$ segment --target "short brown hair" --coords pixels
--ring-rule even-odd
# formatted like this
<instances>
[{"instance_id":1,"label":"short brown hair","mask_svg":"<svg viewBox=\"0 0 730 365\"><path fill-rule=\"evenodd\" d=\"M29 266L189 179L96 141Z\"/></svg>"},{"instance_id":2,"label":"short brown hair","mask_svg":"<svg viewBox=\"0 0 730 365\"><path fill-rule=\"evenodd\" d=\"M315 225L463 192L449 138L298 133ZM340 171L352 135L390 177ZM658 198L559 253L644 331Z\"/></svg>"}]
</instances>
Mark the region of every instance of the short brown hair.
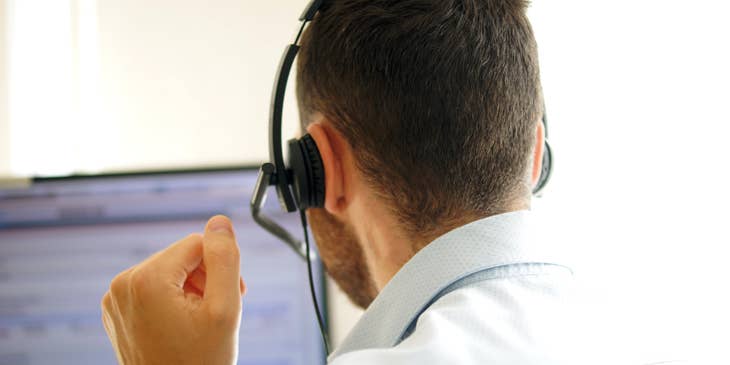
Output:
<instances>
[{"instance_id":1,"label":"short brown hair","mask_svg":"<svg viewBox=\"0 0 730 365\"><path fill-rule=\"evenodd\" d=\"M482 217L505 211L514 200L530 193L526 178L535 136L535 126L542 113L542 100L536 44L526 13L528 1L512 0L328 0L303 35L298 62L297 91L303 126L309 123L313 112L320 112L329 118L352 146L359 167L370 184L386 199L409 233L425 236L466 217Z\"/></svg>"}]
</instances>

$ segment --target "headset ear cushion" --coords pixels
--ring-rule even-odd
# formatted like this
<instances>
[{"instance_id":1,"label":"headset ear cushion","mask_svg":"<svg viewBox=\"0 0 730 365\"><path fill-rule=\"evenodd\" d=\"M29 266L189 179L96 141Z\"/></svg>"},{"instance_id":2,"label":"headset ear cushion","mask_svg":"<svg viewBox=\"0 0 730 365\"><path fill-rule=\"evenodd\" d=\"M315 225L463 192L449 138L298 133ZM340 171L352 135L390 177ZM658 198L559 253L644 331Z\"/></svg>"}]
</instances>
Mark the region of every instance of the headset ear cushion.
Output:
<instances>
[{"instance_id":1,"label":"headset ear cushion","mask_svg":"<svg viewBox=\"0 0 730 365\"><path fill-rule=\"evenodd\" d=\"M308 161L309 165L310 191L309 207L323 207L325 198L325 173L321 155L315 141L310 134L305 134L299 141L306 156L305 161Z\"/></svg>"}]
</instances>

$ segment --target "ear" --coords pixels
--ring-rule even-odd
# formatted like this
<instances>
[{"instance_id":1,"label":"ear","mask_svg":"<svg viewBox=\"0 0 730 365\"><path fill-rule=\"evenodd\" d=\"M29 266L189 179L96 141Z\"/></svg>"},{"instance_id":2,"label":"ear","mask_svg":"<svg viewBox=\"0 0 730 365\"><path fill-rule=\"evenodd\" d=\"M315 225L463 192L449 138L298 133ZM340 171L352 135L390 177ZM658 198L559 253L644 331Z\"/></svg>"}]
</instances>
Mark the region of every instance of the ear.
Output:
<instances>
[{"instance_id":1,"label":"ear","mask_svg":"<svg viewBox=\"0 0 730 365\"><path fill-rule=\"evenodd\" d=\"M350 161L345 154L350 153L349 144L339 132L323 119L312 123L307 127L307 131L313 138L319 150L325 173L325 195L324 208L330 213L336 216L342 215L347 205L346 192L346 185L349 180L347 174L349 170L349 166L345 166L346 161Z\"/></svg>"},{"instance_id":2,"label":"ear","mask_svg":"<svg viewBox=\"0 0 730 365\"><path fill-rule=\"evenodd\" d=\"M545 127L541 120L536 125L535 142L533 156L533 162L531 176L531 186L534 188L537 184L539 180L540 174L542 169L542 165L544 149L545 131Z\"/></svg>"}]
</instances>

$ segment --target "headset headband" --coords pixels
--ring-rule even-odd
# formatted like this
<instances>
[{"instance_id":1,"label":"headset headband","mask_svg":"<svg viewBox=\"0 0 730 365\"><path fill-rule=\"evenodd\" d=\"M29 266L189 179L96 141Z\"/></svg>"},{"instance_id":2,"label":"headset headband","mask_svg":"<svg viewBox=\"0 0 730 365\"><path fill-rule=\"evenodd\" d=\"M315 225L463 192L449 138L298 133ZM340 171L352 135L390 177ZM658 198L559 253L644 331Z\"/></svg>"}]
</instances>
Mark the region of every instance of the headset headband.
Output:
<instances>
[{"instance_id":1,"label":"headset headband","mask_svg":"<svg viewBox=\"0 0 730 365\"><path fill-rule=\"evenodd\" d=\"M297 206L290 187L291 179L291 172L286 167L283 156L282 135L282 119L284 98L289 75L299 48L299 40L307 23L312 20L321 7L323 0L311 0L302 13L299 19L301 23L293 43L287 46L280 61L273 88L270 107L269 124L269 148L270 162L266 163L261 166L251 203L252 215L255 221L265 229L281 239L297 252L301 257L305 258L307 252L304 243L293 236L282 227L261 212L266 196L267 186L274 185L276 189L281 208L288 212L297 211Z\"/></svg>"}]
</instances>

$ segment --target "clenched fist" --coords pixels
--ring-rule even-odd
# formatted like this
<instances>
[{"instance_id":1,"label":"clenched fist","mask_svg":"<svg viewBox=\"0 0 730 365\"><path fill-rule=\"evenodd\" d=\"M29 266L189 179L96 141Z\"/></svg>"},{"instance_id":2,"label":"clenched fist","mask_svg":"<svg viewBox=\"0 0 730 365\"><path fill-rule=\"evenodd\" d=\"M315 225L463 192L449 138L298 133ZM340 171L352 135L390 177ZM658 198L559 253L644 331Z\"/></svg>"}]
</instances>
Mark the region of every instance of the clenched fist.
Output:
<instances>
[{"instance_id":1,"label":"clenched fist","mask_svg":"<svg viewBox=\"0 0 730 365\"><path fill-rule=\"evenodd\" d=\"M115 349L119 363L125 365L148 364L215 364L228 365L236 363L238 336L242 303L241 298L246 289L240 275L239 251L230 221L225 216L215 216L208 221L204 235L193 234L175 243L115 277L102 301L103 320L106 331Z\"/></svg>"}]
</instances>

